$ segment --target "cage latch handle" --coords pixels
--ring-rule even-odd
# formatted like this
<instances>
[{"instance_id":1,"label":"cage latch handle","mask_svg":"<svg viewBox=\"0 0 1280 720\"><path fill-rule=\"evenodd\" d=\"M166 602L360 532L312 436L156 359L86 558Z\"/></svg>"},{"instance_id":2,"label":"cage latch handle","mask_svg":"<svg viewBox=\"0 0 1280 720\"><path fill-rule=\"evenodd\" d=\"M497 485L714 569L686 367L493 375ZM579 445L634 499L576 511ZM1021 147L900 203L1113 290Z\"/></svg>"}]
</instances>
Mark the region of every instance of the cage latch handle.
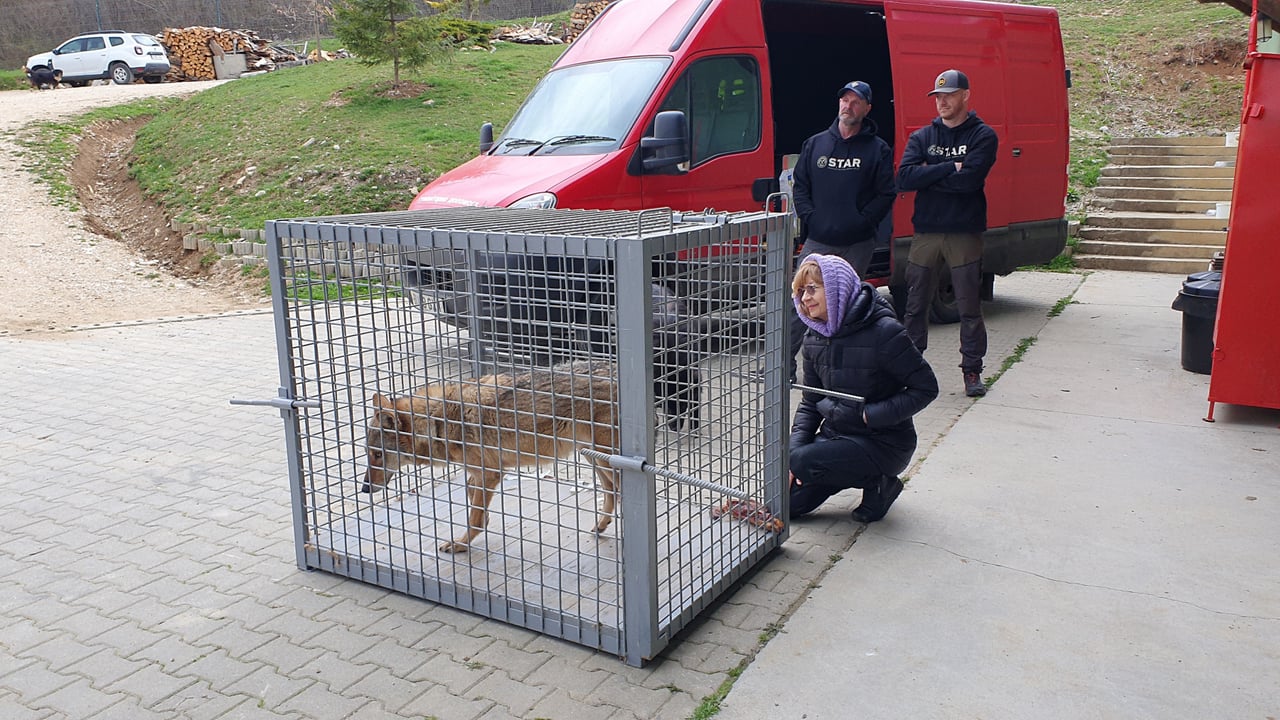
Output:
<instances>
[{"instance_id":1,"label":"cage latch handle","mask_svg":"<svg viewBox=\"0 0 1280 720\"><path fill-rule=\"evenodd\" d=\"M272 407L282 411L288 411L303 408L319 409L321 406L320 401L315 400L297 399L279 397L265 400L249 399L232 399L228 402L232 405L263 406Z\"/></svg>"},{"instance_id":2,"label":"cage latch handle","mask_svg":"<svg viewBox=\"0 0 1280 720\"><path fill-rule=\"evenodd\" d=\"M578 451L583 455L594 460L606 463L614 469L644 472L667 478L702 489L708 490L742 500L746 500L751 497L746 492L666 469L657 467L649 463L643 457L635 457L616 454L608 454L584 448Z\"/></svg>"}]
</instances>

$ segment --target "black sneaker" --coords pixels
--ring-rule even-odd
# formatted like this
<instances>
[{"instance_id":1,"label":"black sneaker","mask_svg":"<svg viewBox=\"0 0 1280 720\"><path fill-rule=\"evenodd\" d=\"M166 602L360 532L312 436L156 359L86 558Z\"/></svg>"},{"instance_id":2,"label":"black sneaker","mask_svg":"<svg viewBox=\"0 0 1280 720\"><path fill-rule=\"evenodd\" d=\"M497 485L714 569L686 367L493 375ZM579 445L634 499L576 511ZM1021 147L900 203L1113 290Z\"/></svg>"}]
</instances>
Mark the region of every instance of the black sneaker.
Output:
<instances>
[{"instance_id":1,"label":"black sneaker","mask_svg":"<svg viewBox=\"0 0 1280 720\"><path fill-rule=\"evenodd\" d=\"M971 397L983 397L987 392L987 388L981 378L980 373L965 371L963 375L966 396Z\"/></svg>"},{"instance_id":2,"label":"black sneaker","mask_svg":"<svg viewBox=\"0 0 1280 720\"><path fill-rule=\"evenodd\" d=\"M852 511L851 515L854 521L861 523L869 523L881 520L903 490L904 486L900 479L894 476L885 475L880 478L876 488L865 491L862 503Z\"/></svg>"}]
</instances>

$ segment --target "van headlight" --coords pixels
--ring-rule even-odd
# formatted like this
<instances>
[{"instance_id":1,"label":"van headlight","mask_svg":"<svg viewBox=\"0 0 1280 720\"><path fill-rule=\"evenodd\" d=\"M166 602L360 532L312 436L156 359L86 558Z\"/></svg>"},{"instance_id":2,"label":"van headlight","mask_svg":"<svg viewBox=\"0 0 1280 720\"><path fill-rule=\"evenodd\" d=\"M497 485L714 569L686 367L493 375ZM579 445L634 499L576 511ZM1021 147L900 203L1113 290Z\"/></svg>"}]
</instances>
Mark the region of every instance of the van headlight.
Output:
<instances>
[{"instance_id":1,"label":"van headlight","mask_svg":"<svg viewBox=\"0 0 1280 720\"><path fill-rule=\"evenodd\" d=\"M521 208L550 209L556 207L557 198L554 193L546 192L542 192L529 195L519 199L509 205L510 208Z\"/></svg>"}]
</instances>

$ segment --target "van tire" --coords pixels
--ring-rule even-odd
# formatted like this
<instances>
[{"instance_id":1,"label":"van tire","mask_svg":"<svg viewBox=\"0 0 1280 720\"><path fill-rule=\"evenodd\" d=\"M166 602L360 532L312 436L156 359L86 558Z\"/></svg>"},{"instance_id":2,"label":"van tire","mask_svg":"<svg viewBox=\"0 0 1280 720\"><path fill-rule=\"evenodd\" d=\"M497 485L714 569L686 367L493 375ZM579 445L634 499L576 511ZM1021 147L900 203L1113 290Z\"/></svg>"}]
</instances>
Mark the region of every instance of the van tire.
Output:
<instances>
[{"instance_id":1,"label":"van tire","mask_svg":"<svg viewBox=\"0 0 1280 720\"><path fill-rule=\"evenodd\" d=\"M949 277L939 279L939 286L933 302L930 307L930 322L934 324L952 324L959 321L959 312L950 283ZM909 292L907 284L897 284L888 286L897 320L902 323L905 319L906 305ZM946 286L941 285L945 278Z\"/></svg>"},{"instance_id":2,"label":"van tire","mask_svg":"<svg viewBox=\"0 0 1280 720\"><path fill-rule=\"evenodd\" d=\"M133 71L126 65L122 63L113 63L109 69L110 78L115 84L122 85L132 84L134 78Z\"/></svg>"}]
</instances>

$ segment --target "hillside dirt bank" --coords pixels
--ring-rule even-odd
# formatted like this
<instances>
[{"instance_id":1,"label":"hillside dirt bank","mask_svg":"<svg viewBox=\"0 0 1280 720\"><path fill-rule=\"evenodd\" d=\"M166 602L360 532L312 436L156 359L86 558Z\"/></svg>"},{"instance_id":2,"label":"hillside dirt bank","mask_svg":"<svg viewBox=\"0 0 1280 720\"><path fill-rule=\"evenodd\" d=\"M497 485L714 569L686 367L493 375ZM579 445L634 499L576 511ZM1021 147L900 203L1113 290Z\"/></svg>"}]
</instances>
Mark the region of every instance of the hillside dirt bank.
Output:
<instances>
[{"instance_id":1,"label":"hillside dirt bank","mask_svg":"<svg viewBox=\"0 0 1280 720\"><path fill-rule=\"evenodd\" d=\"M145 97L191 94L217 82L123 86L107 85L44 91L25 90L0 92L0 197L6 198L0 220L0 334L33 334L83 325L220 312L265 306L260 280L248 281L233 271L210 271L201 267L195 253L184 253L164 214L142 196L127 174L127 157L132 145L134 126L124 123L92 130L71 171L71 181L78 189L82 209L73 211L57 206L47 196L47 189L26 169L18 136L28 139L32 131L22 129L30 122L71 116L92 109Z\"/></svg>"}]
</instances>

